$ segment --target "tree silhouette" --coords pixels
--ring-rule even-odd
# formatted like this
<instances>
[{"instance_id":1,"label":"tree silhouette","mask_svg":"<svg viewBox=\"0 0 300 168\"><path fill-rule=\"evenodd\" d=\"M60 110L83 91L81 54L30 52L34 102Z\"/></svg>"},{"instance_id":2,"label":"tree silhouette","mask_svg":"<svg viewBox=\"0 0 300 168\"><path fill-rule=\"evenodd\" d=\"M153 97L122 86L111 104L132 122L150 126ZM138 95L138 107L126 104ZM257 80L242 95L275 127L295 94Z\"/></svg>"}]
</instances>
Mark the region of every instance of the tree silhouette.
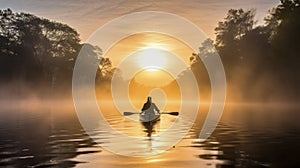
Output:
<instances>
[{"instance_id":1,"label":"tree silhouette","mask_svg":"<svg viewBox=\"0 0 300 168\"><path fill-rule=\"evenodd\" d=\"M237 9L239 10L234 9L230 9L227 14L227 16L223 22L219 22L217 27L215 28L216 36L216 45L219 47L230 45L236 45L236 41L240 40L248 31L252 30L253 27L256 22L254 19L255 11L253 10L244 11L243 9Z\"/></svg>"},{"instance_id":2,"label":"tree silhouette","mask_svg":"<svg viewBox=\"0 0 300 168\"><path fill-rule=\"evenodd\" d=\"M245 11L242 9L230 9L225 17L224 21L218 23L218 25L215 29L216 38L215 43L216 47L224 63L226 71L229 72L234 70L236 66L240 64L243 60L243 56L241 54L241 41L245 36L248 33L252 30L254 25L257 22L254 20L255 12L254 10L249 10ZM231 78L232 74L228 72L229 78Z\"/></svg>"},{"instance_id":3,"label":"tree silhouette","mask_svg":"<svg viewBox=\"0 0 300 168\"><path fill-rule=\"evenodd\" d=\"M272 28L272 36L270 37L271 49L271 59L273 63L273 70L279 77L279 79L285 87L294 90L298 91L292 93L296 95L300 93L298 88L300 80L299 77L300 72L299 68L300 64L299 50L300 46L300 18L299 20L300 12L300 0L281 0L281 4L280 4L270 12L269 16L266 18L267 26Z\"/></svg>"},{"instance_id":4,"label":"tree silhouette","mask_svg":"<svg viewBox=\"0 0 300 168\"><path fill-rule=\"evenodd\" d=\"M235 10L231 9L223 21L219 23L216 29L216 36L215 45L221 57L226 70L227 78L230 88L239 88L244 98L248 98L257 93L262 100L264 97L262 93L271 97L284 98L288 97L291 98L299 97L296 91L300 81L298 77L299 75L299 52L300 44L299 37L300 33L299 6L300 8L299 0L282 0L280 4L270 11L269 15L265 18L266 24L260 26L254 27L254 10L245 11L242 9Z\"/></svg>"},{"instance_id":5,"label":"tree silhouette","mask_svg":"<svg viewBox=\"0 0 300 168\"><path fill-rule=\"evenodd\" d=\"M266 19L267 25L268 27L272 27L273 31L271 39L271 43L274 57L274 61L278 64L279 62L281 70L286 69L294 68L294 72L298 70L299 63L299 51L300 43L299 45L300 39L299 41L300 34L299 29L300 31L300 22L299 18L300 14L300 4L299 0L282 0L280 5L272 10L270 14ZM283 55L284 59L281 59Z\"/></svg>"},{"instance_id":6,"label":"tree silhouette","mask_svg":"<svg viewBox=\"0 0 300 168\"><path fill-rule=\"evenodd\" d=\"M78 53L81 47L80 43L79 34L72 28L65 24L59 23L25 13L16 13L9 9L4 10L0 10L0 82L2 83L13 82L17 84L16 88L27 86L36 90L40 87L42 88L46 86L49 90L50 86L70 83L72 75L73 66ZM58 82L60 79L62 82Z\"/></svg>"}]
</instances>

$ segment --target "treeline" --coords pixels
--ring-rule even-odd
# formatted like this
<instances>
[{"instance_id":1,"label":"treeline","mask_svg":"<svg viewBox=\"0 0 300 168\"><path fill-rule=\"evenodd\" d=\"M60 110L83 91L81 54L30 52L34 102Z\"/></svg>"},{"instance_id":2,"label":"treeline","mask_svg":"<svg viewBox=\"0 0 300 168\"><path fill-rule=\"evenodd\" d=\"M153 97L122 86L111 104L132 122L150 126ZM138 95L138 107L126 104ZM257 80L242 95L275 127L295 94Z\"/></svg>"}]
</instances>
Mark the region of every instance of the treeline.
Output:
<instances>
[{"instance_id":1,"label":"treeline","mask_svg":"<svg viewBox=\"0 0 300 168\"><path fill-rule=\"evenodd\" d=\"M300 91L298 87L300 83L300 72L299 68L300 64L300 0L281 0L280 4L271 10L265 18L265 23L262 25L256 25L255 14L255 10L232 9L228 11L227 16L218 25L215 29L216 39L213 41L209 39L205 41L199 49L199 56L209 56L213 51L211 46L214 45L218 52L223 62L225 69L227 79L228 97L233 100L261 101L262 100L269 101L288 100L295 101L299 100ZM195 73L198 74L204 70L199 70L199 62L194 55L191 58L191 63Z\"/></svg>"},{"instance_id":2,"label":"treeline","mask_svg":"<svg viewBox=\"0 0 300 168\"><path fill-rule=\"evenodd\" d=\"M201 61L198 56L203 57L209 56L218 52L221 57L225 68L228 86L228 95L229 99L241 100L278 100L299 98L300 90L297 88L300 83L299 73L300 25L300 4L299 0L282 0L280 4L269 12L263 25L256 25L255 14L255 10L232 9L228 11L227 16L218 25L215 29L216 37L214 41L209 39L205 41L199 49L199 53L190 56L191 68L198 78L200 89L204 90L206 97L210 97L209 79L206 71ZM71 86L73 69L76 58L80 50L83 45L80 41L79 35L76 30L67 25L25 13L17 13L10 10L11 9L0 10L0 95L6 99L7 95L26 95L26 91L32 92L33 91L46 96L52 95L57 93L64 94L71 94ZM109 84L112 76L115 70L112 66L111 62L107 57L100 62L96 78L96 82ZM98 59L102 58L102 52L100 48L87 44L84 45L90 50L89 55Z\"/></svg>"},{"instance_id":3,"label":"treeline","mask_svg":"<svg viewBox=\"0 0 300 168\"><path fill-rule=\"evenodd\" d=\"M0 81L1 97L5 98L12 95L21 96L32 95L34 91L35 94L48 96L57 93L61 93L69 95L71 94L71 83L74 64L77 56L81 48L84 44L80 43L79 35L76 30L67 25L25 13L16 13L9 9L4 10L0 10ZM103 59L100 67L99 65L98 79L107 78L106 72L100 72L112 64L108 59ZM96 58L100 59L101 49L90 45L87 45Z\"/></svg>"},{"instance_id":4,"label":"treeline","mask_svg":"<svg viewBox=\"0 0 300 168\"><path fill-rule=\"evenodd\" d=\"M71 79L72 68L76 57L81 46L80 43L79 34L73 29L67 25L51 21L47 19L37 17L33 15L25 13L15 13L9 9L5 10L0 10L0 77L1 83L4 88L21 95L28 89L33 89L28 92L41 89L50 89L56 85L60 77L67 81Z\"/></svg>"}]
</instances>

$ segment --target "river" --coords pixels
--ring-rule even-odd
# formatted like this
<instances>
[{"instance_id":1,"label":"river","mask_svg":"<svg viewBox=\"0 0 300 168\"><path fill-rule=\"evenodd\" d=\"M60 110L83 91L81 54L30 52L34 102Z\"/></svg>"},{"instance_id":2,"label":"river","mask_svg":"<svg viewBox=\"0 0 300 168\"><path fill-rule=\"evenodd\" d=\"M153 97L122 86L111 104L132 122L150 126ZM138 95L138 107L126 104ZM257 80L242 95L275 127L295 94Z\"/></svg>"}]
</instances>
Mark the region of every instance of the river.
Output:
<instances>
[{"instance_id":1,"label":"river","mask_svg":"<svg viewBox=\"0 0 300 168\"><path fill-rule=\"evenodd\" d=\"M101 167L109 168L114 167L167 167L171 168L188 167L192 168L205 167L297 167L300 163L299 159L300 139L300 115L299 108L293 108L289 106L280 106L246 105L242 106L234 105L227 105L220 121L214 132L206 141L202 142L197 138L201 129L201 123L206 115L200 115L193 126L180 142L161 154L145 157L131 157L118 155L110 152L103 148L111 140L107 133L103 132L97 136L103 139L103 143L95 143L80 125L74 109L71 102L57 101L43 105L24 101L21 103L11 102L1 104L0 119L0 166L15 167ZM158 135L166 129L181 116L162 115L161 120L151 127L150 131L139 122L134 122L119 115L104 115L113 128L131 136L137 136L143 139L141 146L146 145L143 150L155 153L160 148L154 145L162 142ZM126 142L128 150L140 150L143 148L137 148L135 142ZM179 132L187 128L177 128Z\"/></svg>"}]
</instances>

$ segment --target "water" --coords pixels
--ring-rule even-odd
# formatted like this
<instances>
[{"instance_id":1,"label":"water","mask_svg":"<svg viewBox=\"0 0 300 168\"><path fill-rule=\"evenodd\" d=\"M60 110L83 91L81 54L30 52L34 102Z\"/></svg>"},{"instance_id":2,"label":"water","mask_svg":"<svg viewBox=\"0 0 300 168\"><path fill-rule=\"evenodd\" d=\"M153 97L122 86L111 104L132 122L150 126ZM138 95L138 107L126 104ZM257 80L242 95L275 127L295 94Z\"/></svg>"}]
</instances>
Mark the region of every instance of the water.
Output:
<instances>
[{"instance_id":1,"label":"water","mask_svg":"<svg viewBox=\"0 0 300 168\"><path fill-rule=\"evenodd\" d=\"M49 103L49 105L33 105L25 107L21 105L8 108L2 108L0 114L0 165L7 167L107 167L169 167L173 168L182 167L275 167L299 167L300 131L300 124L298 120L300 115L299 109L295 108L287 108L252 106L227 106L220 122L214 133L204 142L200 142L197 137L201 128L201 124L205 115L200 115L196 122L189 132L182 141L164 153L150 157L142 158L127 157L114 154L101 148L107 141L100 145L94 142L85 132L79 123L76 115L70 103L62 102L58 103ZM157 135L167 129L176 120L176 116L166 115L162 116L161 121L154 125L151 133L142 124L133 122L121 116L112 114L105 116L112 127L131 136L138 136L144 138L144 144L149 144L144 150L151 150L155 153L155 141L159 142ZM128 141L127 149L134 149L136 145ZM99 138L108 139L105 133L101 133Z\"/></svg>"}]
</instances>

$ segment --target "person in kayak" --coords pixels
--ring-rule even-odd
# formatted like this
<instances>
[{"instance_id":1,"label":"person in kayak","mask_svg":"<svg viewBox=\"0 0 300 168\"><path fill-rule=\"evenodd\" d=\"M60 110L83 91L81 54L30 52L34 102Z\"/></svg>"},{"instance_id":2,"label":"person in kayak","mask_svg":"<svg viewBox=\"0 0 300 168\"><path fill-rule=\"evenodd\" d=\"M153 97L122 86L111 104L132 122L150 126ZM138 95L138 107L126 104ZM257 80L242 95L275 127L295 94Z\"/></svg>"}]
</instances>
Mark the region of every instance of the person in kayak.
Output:
<instances>
[{"instance_id":1,"label":"person in kayak","mask_svg":"<svg viewBox=\"0 0 300 168\"><path fill-rule=\"evenodd\" d=\"M149 113L154 115L158 115L160 114L160 110L158 108L155 104L156 103L152 103L152 97L148 97L147 100L146 104L145 102L142 109L143 114L144 113L148 113L149 115Z\"/></svg>"}]
</instances>

